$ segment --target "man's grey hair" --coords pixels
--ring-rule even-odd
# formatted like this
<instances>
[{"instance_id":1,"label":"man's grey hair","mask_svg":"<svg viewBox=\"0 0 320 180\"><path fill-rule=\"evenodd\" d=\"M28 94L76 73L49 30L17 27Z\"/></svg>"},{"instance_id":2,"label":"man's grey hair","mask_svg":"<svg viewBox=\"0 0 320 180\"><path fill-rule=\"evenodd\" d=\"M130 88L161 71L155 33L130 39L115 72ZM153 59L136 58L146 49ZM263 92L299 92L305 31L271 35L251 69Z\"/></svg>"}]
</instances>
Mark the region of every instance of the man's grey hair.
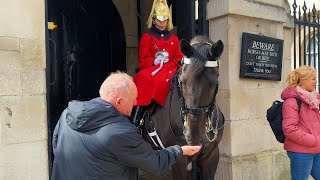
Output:
<instances>
[{"instance_id":1,"label":"man's grey hair","mask_svg":"<svg viewBox=\"0 0 320 180\"><path fill-rule=\"evenodd\" d=\"M108 97L110 98L115 96L119 94L125 96L129 93L130 87L131 86L130 82L132 82L132 77L126 73L119 71L118 71L110 74L106 79L101 86L99 91L100 97Z\"/></svg>"}]
</instances>

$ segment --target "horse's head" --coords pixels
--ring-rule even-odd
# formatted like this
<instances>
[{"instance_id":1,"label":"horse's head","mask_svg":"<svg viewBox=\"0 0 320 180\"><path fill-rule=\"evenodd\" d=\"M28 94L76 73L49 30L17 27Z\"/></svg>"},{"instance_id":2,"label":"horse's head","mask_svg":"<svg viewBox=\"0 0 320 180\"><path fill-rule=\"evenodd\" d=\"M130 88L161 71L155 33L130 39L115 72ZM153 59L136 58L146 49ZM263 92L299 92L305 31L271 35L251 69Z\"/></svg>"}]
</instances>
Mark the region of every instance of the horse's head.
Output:
<instances>
[{"instance_id":1,"label":"horse's head","mask_svg":"<svg viewBox=\"0 0 320 180\"><path fill-rule=\"evenodd\" d=\"M192 39L190 44L182 39L181 44L181 50L185 56L179 80L182 97L182 104L183 106L182 111L185 117L184 128L184 132L187 143L194 145L201 144L205 134L208 120L214 107L215 99L218 89L218 85L219 67L218 60L223 50L224 46L221 40L215 43L208 38L203 36L197 36Z\"/></svg>"}]
</instances>

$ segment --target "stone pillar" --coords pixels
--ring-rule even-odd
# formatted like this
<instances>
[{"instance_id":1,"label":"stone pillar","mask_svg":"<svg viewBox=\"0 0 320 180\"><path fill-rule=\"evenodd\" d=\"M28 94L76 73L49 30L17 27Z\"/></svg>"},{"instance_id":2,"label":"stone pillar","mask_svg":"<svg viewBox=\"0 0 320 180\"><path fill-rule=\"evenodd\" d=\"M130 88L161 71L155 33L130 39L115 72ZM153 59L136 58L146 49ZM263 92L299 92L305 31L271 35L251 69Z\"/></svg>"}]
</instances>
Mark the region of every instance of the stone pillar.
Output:
<instances>
[{"instance_id":1,"label":"stone pillar","mask_svg":"<svg viewBox=\"0 0 320 180\"><path fill-rule=\"evenodd\" d=\"M120 15L122 19L124 27L126 39L126 58L127 66L126 64L128 74L133 75L136 73L136 70L138 62L138 28L137 1L135 0L113 0L113 2L117 8Z\"/></svg>"},{"instance_id":2,"label":"stone pillar","mask_svg":"<svg viewBox=\"0 0 320 180\"><path fill-rule=\"evenodd\" d=\"M1 63L0 68L0 168L0 179L7 180L33 179L40 180L48 179L48 163L47 120L46 97L46 85L45 70L46 66L45 53L45 0L11 0L1 2L0 11L0 59Z\"/></svg>"},{"instance_id":3,"label":"stone pillar","mask_svg":"<svg viewBox=\"0 0 320 180\"><path fill-rule=\"evenodd\" d=\"M254 180L289 179L289 166L288 159L282 145L276 141L269 125L266 119L266 110L272 103L276 99L280 99L280 94L282 90L286 85L285 80L287 74L291 69L291 59L292 37L291 28L287 22L292 22L289 15L290 7L286 0L210 0L207 6L208 13L207 15L210 25L210 38L215 41L221 39L224 43L225 47L224 52L221 58L220 75L220 83L218 97L218 102L226 118L225 130L222 141L220 145L220 161L215 179L222 180ZM267 36L284 40L283 62L282 75L282 81L277 81L239 78L240 70L241 46L243 32Z\"/></svg>"}]
</instances>

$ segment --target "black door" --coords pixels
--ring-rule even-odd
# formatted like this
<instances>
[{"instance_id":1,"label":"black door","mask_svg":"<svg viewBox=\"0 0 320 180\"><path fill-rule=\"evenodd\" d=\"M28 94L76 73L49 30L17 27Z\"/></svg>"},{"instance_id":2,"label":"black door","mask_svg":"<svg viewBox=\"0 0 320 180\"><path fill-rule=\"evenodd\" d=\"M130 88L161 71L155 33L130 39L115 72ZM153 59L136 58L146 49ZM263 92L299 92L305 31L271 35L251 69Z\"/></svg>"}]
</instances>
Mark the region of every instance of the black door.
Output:
<instances>
[{"instance_id":1,"label":"black door","mask_svg":"<svg viewBox=\"0 0 320 180\"><path fill-rule=\"evenodd\" d=\"M206 7L208 0L191 0L187 1L183 0L168 0L168 6L172 5L173 24L177 27L177 36L181 39L185 39L189 41L196 35L201 35L208 36L209 34L208 21L206 18ZM196 1L197 3L199 5L196 5ZM197 12L196 10L197 7Z\"/></svg>"},{"instance_id":2,"label":"black door","mask_svg":"<svg viewBox=\"0 0 320 180\"><path fill-rule=\"evenodd\" d=\"M52 163L51 142L52 133L61 113L70 100L88 100L92 98L98 97L98 94L100 86L109 73L118 70L126 70L126 46L124 30L121 18L117 10L112 1L107 0L47 0L47 20L55 22L58 26L56 30L49 30L47 34L47 94L48 116L50 172Z\"/></svg>"}]
</instances>

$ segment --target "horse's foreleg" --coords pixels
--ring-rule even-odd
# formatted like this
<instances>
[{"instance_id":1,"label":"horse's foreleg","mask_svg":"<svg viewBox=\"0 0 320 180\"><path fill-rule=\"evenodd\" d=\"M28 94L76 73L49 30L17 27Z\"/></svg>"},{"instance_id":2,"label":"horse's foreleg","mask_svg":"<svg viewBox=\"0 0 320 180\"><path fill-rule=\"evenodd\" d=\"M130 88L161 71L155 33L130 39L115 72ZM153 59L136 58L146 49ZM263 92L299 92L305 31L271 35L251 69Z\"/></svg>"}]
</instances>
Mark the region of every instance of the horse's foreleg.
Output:
<instances>
[{"instance_id":1,"label":"horse's foreleg","mask_svg":"<svg viewBox=\"0 0 320 180\"><path fill-rule=\"evenodd\" d=\"M217 168L219 161L219 149L217 146L213 151L209 157L210 158L202 159L203 160L199 161L199 165L201 170L201 179L204 180L214 180L214 178Z\"/></svg>"}]
</instances>

